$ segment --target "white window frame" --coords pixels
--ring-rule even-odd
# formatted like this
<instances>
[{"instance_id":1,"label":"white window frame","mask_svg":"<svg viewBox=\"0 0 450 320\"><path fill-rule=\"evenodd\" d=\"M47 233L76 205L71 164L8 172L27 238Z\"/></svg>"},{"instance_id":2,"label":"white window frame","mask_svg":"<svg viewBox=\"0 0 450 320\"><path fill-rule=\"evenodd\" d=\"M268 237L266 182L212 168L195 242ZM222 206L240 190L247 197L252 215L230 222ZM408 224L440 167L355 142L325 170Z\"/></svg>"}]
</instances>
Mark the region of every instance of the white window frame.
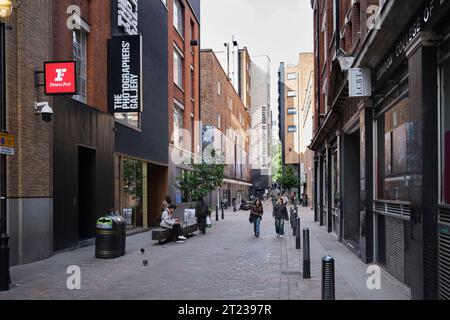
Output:
<instances>
[{"instance_id":1,"label":"white window frame","mask_svg":"<svg viewBox=\"0 0 450 320\"><path fill-rule=\"evenodd\" d=\"M184 119L184 108L183 104L178 101L179 100L174 99L173 104L173 126L174 124L173 130L174 146L179 148L183 148L183 141ZM180 116L177 120L176 117L178 115ZM178 122L178 126L176 125Z\"/></svg>"},{"instance_id":2,"label":"white window frame","mask_svg":"<svg viewBox=\"0 0 450 320\"><path fill-rule=\"evenodd\" d=\"M77 95L72 96L72 98L83 103L87 103L87 66L88 62L87 58L88 48L88 36L90 32L90 27L85 21L81 19L81 28L73 30L72 35L72 50L73 58L77 63L77 84L78 90ZM74 41L75 33L79 33L81 42L77 43ZM76 50L75 45L79 45L79 54L76 54Z\"/></svg>"},{"instance_id":3,"label":"white window frame","mask_svg":"<svg viewBox=\"0 0 450 320\"><path fill-rule=\"evenodd\" d=\"M297 97L297 91L293 90L288 90L287 95L289 97Z\"/></svg>"},{"instance_id":4,"label":"white window frame","mask_svg":"<svg viewBox=\"0 0 450 320\"><path fill-rule=\"evenodd\" d=\"M183 89L183 77L184 59L184 55L182 52L174 42L173 64L173 80L176 85L181 89ZM179 62L177 62L177 58L179 58Z\"/></svg>"},{"instance_id":5,"label":"white window frame","mask_svg":"<svg viewBox=\"0 0 450 320\"><path fill-rule=\"evenodd\" d=\"M173 24L175 28L180 35L180 36L184 38L184 9L182 4L180 0L173 0Z\"/></svg>"}]
</instances>

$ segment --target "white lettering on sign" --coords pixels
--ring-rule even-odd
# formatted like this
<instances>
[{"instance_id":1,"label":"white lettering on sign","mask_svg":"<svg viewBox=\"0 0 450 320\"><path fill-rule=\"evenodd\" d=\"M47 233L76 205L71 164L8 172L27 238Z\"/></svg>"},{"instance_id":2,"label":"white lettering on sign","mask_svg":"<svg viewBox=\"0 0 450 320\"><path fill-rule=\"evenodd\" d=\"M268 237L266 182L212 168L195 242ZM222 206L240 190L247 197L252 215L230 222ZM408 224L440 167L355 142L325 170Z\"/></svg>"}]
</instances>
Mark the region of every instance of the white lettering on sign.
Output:
<instances>
[{"instance_id":1,"label":"white lettering on sign","mask_svg":"<svg viewBox=\"0 0 450 320\"><path fill-rule=\"evenodd\" d=\"M67 69L65 68L61 69L56 69L57 77L56 76L55 81L59 82L63 81L63 78L65 74L67 71Z\"/></svg>"},{"instance_id":2,"label":"white lettering on sign","mask_svg":"<svg viewBox=\"0 0 450 320\"><path fill-rule=\"evenodd\" d=\"M123 28L125 32L129 35L138 35L138 0L118 0L118 26Z\"/></svg>"},{"instance_id":3,"label":"white lettering on sign","mask_svg":"<svg viewBox=\"0 0 450 320\"><path fill-rule=\"evenodd\" d=\"M122 41L122 93L114 95L114 105L115 109L132 110L139 111L139 76L131 73L130 58L130 42Z\"/></svg>"}]
</instances>

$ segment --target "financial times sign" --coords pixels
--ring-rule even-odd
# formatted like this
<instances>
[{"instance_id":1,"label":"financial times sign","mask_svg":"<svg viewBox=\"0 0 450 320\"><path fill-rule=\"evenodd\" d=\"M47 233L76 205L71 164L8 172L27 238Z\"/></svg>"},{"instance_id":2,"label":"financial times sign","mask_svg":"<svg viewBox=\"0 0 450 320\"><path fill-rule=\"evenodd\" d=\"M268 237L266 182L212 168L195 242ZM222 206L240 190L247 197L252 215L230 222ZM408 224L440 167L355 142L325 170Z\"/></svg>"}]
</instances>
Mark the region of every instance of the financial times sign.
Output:
<instances>
[{"instance_id":1,"label":"financial times sign","mask_svg":"<svg viewBox=\"0 0 450 320\"><path fill-rule=\"evenodd\" d=\"M131 36L114 36L109 40L108 51L108 103L110 108L113 113L119 113L142 112L142 90L141 86L142 81L141 58L141 45L142 39L140 35L133 35Z\"/></svg>"},{"instance_id":2,"label":"financial times sign","mask_svg":"<svg viewBox=\"0 0 450 320\"><path fill-rule=\"evenodd\" d=\"M122 28L126 34L131 35L138 35L138 0L118 0L117 5L117 19L118 27Z\"/></svg>"}]
</instances>

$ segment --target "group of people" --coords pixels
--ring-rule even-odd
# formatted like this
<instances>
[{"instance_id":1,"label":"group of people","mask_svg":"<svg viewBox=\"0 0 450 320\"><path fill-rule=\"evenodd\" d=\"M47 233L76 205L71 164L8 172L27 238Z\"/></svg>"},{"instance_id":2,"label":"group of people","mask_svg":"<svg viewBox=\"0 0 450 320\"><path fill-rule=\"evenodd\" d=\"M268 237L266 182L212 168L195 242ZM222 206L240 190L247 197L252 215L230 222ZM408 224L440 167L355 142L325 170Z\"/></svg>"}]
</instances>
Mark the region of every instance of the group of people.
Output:
<instances>
[{"instance_id":1,"label":"group of people","mask_svg":"<svg viewBox=\"0 0 450 320\"><path fill-rule=\"evenodd\" d=\"M273 217L275 221L275 228L277 237L283 238L285 234L284 231L284 227L285 221L289 221L289 217L287 209L287 205L289 200L286 194L283 196L278 197L275 204L273 208ZM262 219L264 213L264 209L261 200L257 199L252 206L249 221L254 224L254 231L255 237L259 238L260 234L260 227Z\"/></svg>"},{"instance_id":2,"label":"group of people","mask_svg":"<svg viewBox=\"0 0 450 320\"><path fill-rule=\"evenodd\" d=\"M170 197L166 197L162 204L161 208L162 214L161 212L160 224L161 228L170 229L175 233L177 239L176 243L183 243L188 239L183 233L183 229L181 225L181 221L175 217L175 211L177 207L172 202ZM198 224L201 233L206 235L206 224L207 216L210 214L208 206L202 197L199 197L197 201L195 210Z\"/></svg>"}]
</instances>

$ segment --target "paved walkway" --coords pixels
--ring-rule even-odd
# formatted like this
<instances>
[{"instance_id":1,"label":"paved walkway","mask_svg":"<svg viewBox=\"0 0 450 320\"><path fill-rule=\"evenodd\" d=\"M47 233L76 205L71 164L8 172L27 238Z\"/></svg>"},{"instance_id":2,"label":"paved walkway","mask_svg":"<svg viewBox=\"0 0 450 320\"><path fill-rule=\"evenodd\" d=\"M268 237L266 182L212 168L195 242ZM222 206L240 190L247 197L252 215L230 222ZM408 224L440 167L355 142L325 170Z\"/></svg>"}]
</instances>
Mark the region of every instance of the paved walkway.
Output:
<instances>
[{"instance_id":1,"label":"paved walkway","mask_svg":"<svg viewBox=\"0 0 450 320\"><path fill-rule=\"evenodd\" d=\"M59 254L47 260L27 265L14 267L11 270L13 284L10 292L0 293L0 299L118 299L207 300L211 299L224 300L246 299L253 300L285 300L289 299L316 300L321 299L321 257L329 253L336 259L336 298L349 300L362 299L409 299L408 289L383 271L381 290L368 290L366 286L367 276L367 266L345 247L337 242L335 237L313 222L312 210L306 209L301 210L302 228L307 225L311 231L312 280L303 280L301 276L301 264L302 250L295 250L295 241L289 224L286 225L287 236L284 240L276 238L271 213L271 204L265 207L266 215L262 223L262 233L260 238L254 238L253 227L248 221L248 212L226 213L225 220L215 222L205 235L196 235L183 244L170 243L160 246L151 241L150 232L127 238L127 256L112 260L96 260L93 246ZM66 270L71 264L81 267L81 290L68 290L66 286L68 275ZM142 247L147 251L144 255L139 252ZM149 261L147 266L142 265L144 259Z\"/></svg>"}]
</instances>

